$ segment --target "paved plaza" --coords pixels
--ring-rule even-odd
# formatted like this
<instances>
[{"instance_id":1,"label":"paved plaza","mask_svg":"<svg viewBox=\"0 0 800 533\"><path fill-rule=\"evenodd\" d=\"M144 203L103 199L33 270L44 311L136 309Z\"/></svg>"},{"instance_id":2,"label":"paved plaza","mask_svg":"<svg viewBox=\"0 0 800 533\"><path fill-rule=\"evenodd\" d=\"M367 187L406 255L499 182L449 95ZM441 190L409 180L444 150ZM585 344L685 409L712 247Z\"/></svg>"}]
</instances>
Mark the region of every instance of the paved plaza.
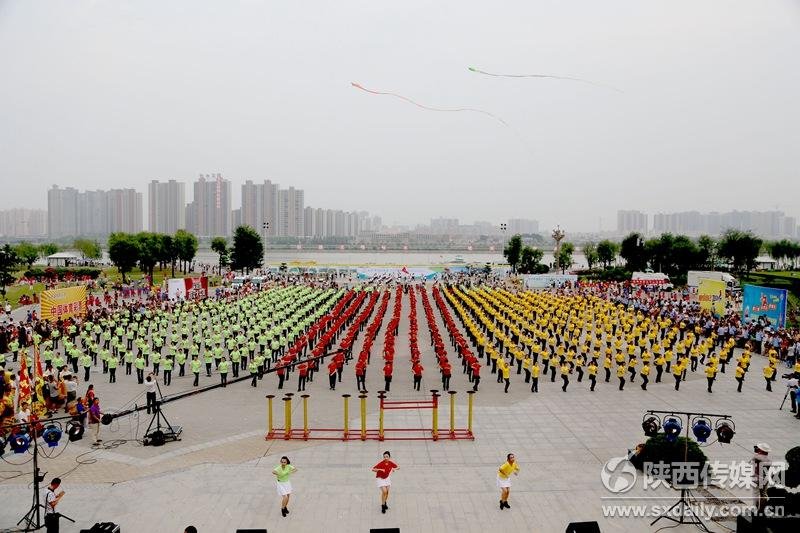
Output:
<instances>
[{"instance_id":1,"label":"paved plaza","mask_svg":"<svg viewBox=\"0 0 800 533\"><path fill-rule=\"evenodd\" d=\"M604 384L601 376L595 393L573 376L567 393L561 392L560 383L541 378L539 394L532 394L521 375L514 374L508 395L487 368L475 400L474 441L266 441L266 394L277 394L277 377L269 373L254 390L246 381L165 404L164 412L171 423L185 427L182 440L159 447L143 447L138 443L150 418L144 414L121 417L101 430L106 449L91 449L89 438L52 450L57 457L40 462L49 479L60 475L66 493L59 510L77 521L75 525L62 521L62 531L72 532L102 521L116 521L124 532L180 533L190 523L203 533L233 532L237 528L265 528L270 532L367 532L370 528L399 527L402 532L464 531L562 532L570 521L598 521L603 532L649 532L670 522L649 527L650 518L603 518L603 505L619 503L601 482L600 472L605 462L646 440L640 426L645 409L698 411L733 415L737 432L731 445L710 444L704 450L712 461L749 460L754 442L767 441L776 460L799 442L798 422L779 408L785 390L779 379L772 393L765 391L761 370L765 360L756 355L741 394L737 393L731 367L717 378L713 394L708 394L702 373L691 374L676 392L671 377L642 391L635 382L618 392L615 380ZM15 467L31 456L6 454L0 468L0 528L11 528L30 506L30 463ZM348 366L336 391L329 391L324 373L308 386L310 427L342 427L342 393L358 396L352 366ZM99 372L91 376L106 413L144 402L143 388L121 368L115 385ZM402 348L408 344L408 299L404 297L391 399L426 399L430 393L412 391L410 366ZM271 469L287 454L297 468L289 516L282 518ZM379 495L371 468L388 448L400 469L393 476L388 514L380 514ZM513 481L509 510L499 511L495 472L509 451L515 453L522 471ZM421 359L426 370L421 390L439 389L440 381L419 302ZM425 427L431 425L431 411L387 411L386 427ZM384 386L379 366L374 359L367 372L369 428L377 428L377 391ZM450 388L457 393L457 426L465 426L468 382L456 366ZM645 491L638 482L621 503L637 502L637 498L658 496L661 504L672 504L679 494L669 489ZM165 396L191 388L191 377L184 377L161 389ZM293 426L302 427L302 406L298 397L293 402ZM715 497L750 496L749 491L733 492L719 488L706 495ZM351 398L350 427L359 427L357 403ZM445 401L439 410L440 426L447 427L449 414ZM711 531L726 531L734 522L709 523ZM283 426L283 406L276 400L275 424ZM294 374L282 392L297 392ZM217 382L215 378L201 378L200 386ZM681 526L671 531L695 531L694 526Z\"/></svg>"}]
</instances>

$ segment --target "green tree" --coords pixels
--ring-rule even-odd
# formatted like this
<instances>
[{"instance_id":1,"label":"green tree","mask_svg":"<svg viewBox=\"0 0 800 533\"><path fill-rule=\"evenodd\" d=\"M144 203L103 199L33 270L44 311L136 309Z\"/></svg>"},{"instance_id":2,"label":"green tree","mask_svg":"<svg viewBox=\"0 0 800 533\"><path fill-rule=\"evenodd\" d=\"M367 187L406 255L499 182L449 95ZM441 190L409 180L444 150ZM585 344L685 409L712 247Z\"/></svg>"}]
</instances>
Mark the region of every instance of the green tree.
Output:
<instances>
[{"instance_id":1,"label":"green tree","mask_svg":"<svg viewBox=\"0 0 800 533\"><path fill-rule=\"evenodd\" d=\"M29 270L35 261L39 258L39 251L38 247L28 242L23 241L16 245L14 249L19 262L26 265Z\"/></svg>"},{"instance_id":2,"label":"green tree","mask_svg":"<svg viewBox=\"0 0 800 533\"><path fill-rule=\"evenodd\" d=\"M645 248L645 242L642 236L635 232L630 234L621 241L619 255L624 259L628 270L633 271L639 271L644 270L647 266L647 254Z\"/></svg>"},{"instance_id":3,"label":"green tree","mask_svg":"<svg viewBox=\"0 0 800 533\"><path fill-rule=\"evenodd\" d=\"M81 253L85 259L100 259L102 255L102 251L98 242L94 240L80 238L74 241L72 245L73 248L81 252Z\"/></svg>"},{"instance_id":4,"label":"green tree","mask_svg":"<svg viewBox=\"0 0 800 533\"><path fill-rule=\"evenodd\" d=\"M573 263L573 259L574 245L570 242L565 242L561 244L561 246L558 255L556 259L557 264L557 268L561 269L562 273L567 269L571 267Z\"/></svg>"},{"instance_id":5,"label":"green tree","mask_svg":"<svg viewBox=\"0 0 800 533\"><path fill-rule=\"evenodd\" d=\"M135 235L135 240L138 246L139 252L138 257L138 261L140 269L149 276L149 281L152 285L155 265L159 262L163 255L162 245L162 241L159 234L148 232L141 232Z\"/></svg>"},{"instance_id":6,"label":"green tree","mask_svg":"<svg viewBox=\"0 0 800 533\"><path fill-rule=\"evenodd\" d=\"M0 291L4 299L6 296L6 287L12 284L15 280L14 272L19 260L15 251L9 244L5 244L0 250Z\"/></svg>"},{"instance_id":7,"label":"green tree","mask_svg":"<svg viewBox=\"0 0 800 533\"><path fill-rule=\"evenodd\" d=\"M188 271L189 265L196 255L198 248L198 243L197 239L193 234L181 229L176 232L173 238L175 246L177 258L182 262L182 270L185 275Z\"/></svg>"},{"instance_id":8,"label":"green tree","mask_svg":"<svg viewBox=\"0 0 800 533\"><path fill-rule=\"evenodd\" d=\"M137 239L133 235L125 233L113 233L109 236L108 243L108 251L110 260L118 269L122 276L123 283L127 283L126 274L132 270L136 265L139 260L139 249Z\"/></svg>"},{"instance_id":9,"label":"green tree","mask_svg":"<svg viewBox=\"0 0 800 533\"><path fill-rule=\"evenodd\" d=\"M760 251L763 241L750 232L746 232L729 229L723 236L719 244L719 256L728 260L732 266L733 270L739 272L748 272L755 267L755 261Z\"/></svg>"},{"instance_id":10,"label":"green tree","mask_svg":"<svg viewBox=\"0 0 800 533\"><path fill-rule=\"evenodd\" d=\"M670 233L663 233L661 236L647 240L645 243L645 255L653 269L659 272L670 272L674 270L672 253L675 237Z\"/></svg>"},{"instance_id":11,"label":"green tree","mask_svg":"<svg viewBox=\"0 0 800 533\"><path fill-rule=\"evenodd\" d=\"M698 246L688 237L684 235L678 235L673 239L671 252L672 262L672 267L668 273L680 276L684 276L687 272L700 266L700 252Z\"/></svg>"},{"instance_id":12,"label":"green tree","mask_svg":"<svg viewBox=\"0 0 800 533\"><path fill-rule=\"evenodd\" d=\"M521 251L518 271L522 274L532 274L539 273L541 269L544 265L541 265L541 261L543 257L543 251L538 248L525 245Z\"/></svg>"},{"instance_id":13,"label":"green tree","mask_svg":"<svg viewBox=\"0 0 800 533\"><path fill-rule=\"evenodd\" d=\"M599 242L597 246L597 253L599 262L602 263L604 268L608 269L615 260L619 250L619 245L607 239Z\"/></svg>"},{"instance_id":14,"label":"green tree","mask_svg":"<svg viewBox=\"0 0 800 533\"><path fill-rule=\"evenodd\" d=\"M229 251L227 245L227 240L223 237L213 237L211 244L211 250L218 254L219 260L218 258L219 274L221 275L222 267L227 266L229 261Z\"/></svg>"},{"instance_id":15,"label":"green tree","mask_svg":"<svg viewBox=\"0 0 800 533\"><path fill-rule=\"evenodd\" d=\"M57 244L53 243L46 243L39 245L39 251L41 256L45 258L49 256L59 252L60 248Z\"/></svg>"},{"instance_id":16,"label":"green tree","mask_svg":"<svg viewBox=\"0 0 800 533\"><path fill-rule=\"evenodd\" d=\"M706 269L715 270L717 263L717 242L711 237L707 235L702 235L698 240L697 245L699 254L698 261L700 267Z\"/></svg>"},{"instance_id":17,"label":"green tree","mask_svg":"<svg viewBox=\"0 0 800 533\"><path fill-rule=\"evenodd\" d=\"M523 248L521 235L517 234L512 236L504 248L503 254L511 268L512 272L516 272L520 262L522 249Z\"/></svg>"},{"instance_id":18,"label":"green tree","mask_svg":"<svg viewBox=\"0 0 800 533\"><path fill-rule=\"evenodd\" d=\"M177 259L177 254L173 236L166 234L160 234L158 235L160 242L160 254L158 259L162 269L169 265L171 266L171 276L175 278L175 263Z\"/></svg>"},{"instance_id":19,"label":"green tree","mask_svg":"<svg viewBox=\"0 0 800 533\"><path fill-rule=\"evenodd\" d=\"M233 243L231 257L231 262L233 270L242 270L246 272L250 269L261 266L264 250L263 242L259 234L250 226L243 225L236 228L233 239Z\"/></svg>"},{"instance_id":20,"label":"green tree","mask_svg":"<svg viewBox=\"0 0 800 533\"><path fill-rule=\"evenodd\" d=\"M589 269L591 270L599 261L599 255L597 250L597 246L594 242L589 242L584 245L583 250L584 255Z\"/></svg>"}]
</instances>

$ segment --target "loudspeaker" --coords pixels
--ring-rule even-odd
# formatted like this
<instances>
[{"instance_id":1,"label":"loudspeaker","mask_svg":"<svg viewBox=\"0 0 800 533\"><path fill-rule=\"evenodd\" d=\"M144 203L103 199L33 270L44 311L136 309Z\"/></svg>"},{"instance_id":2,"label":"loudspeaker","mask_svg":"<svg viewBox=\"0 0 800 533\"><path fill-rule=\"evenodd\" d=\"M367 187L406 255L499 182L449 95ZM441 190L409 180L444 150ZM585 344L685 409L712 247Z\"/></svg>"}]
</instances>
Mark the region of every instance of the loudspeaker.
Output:
<instances>
[{"instance_id":1,"label":"loudspeaker","mask_svg":"<svg viewBox=\"0 0 800 533\"><path fill-rule=\"evenodd\" d=\"M379 528L375 529L370 529L370 533L400 533L400 529L398 528Z\"/></svg>"},{"instance_id":2,"label":"loudspeaker","mask_svg":"<svg viewBox=\"0 0 800 533\"><path fill-rule=\"evenodd\" d=\"M596 521L594 522L580 522L570 523L567 527L565 533L601 533L599 525Z\"/></svg>"},{"instance_id":3,"label":"loudspeaker","mask_svg":"<svg viewBox=\"0 0 800 533\"><path fill-rule=\"evenodd\" d=\"M105 522L101 523L95 523L90 529L86 530L81 530L80 533L120 533L120 526L116 524L109 522Z\"/></svg>"}]
</instances>

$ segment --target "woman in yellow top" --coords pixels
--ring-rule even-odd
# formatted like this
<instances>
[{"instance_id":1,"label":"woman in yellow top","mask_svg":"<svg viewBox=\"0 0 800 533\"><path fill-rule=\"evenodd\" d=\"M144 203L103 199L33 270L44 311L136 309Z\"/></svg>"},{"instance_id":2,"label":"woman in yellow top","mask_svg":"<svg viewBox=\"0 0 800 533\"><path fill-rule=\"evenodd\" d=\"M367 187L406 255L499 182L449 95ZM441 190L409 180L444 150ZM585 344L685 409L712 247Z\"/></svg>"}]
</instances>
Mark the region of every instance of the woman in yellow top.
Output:
<instances>
[{"instance_id":1,"label":"woman in yellow top","mask_svg":"<svg viewBox=\"0 0 800 533\"><path fill-rule=\"evenodd\" d=\"M628 371L630 374L630 381L632 384L635 380L637 361L635 357L632 357L629 361L627 367L628 365Z\"/></svg>"},{"instance_id":2,"label":"woman in yellow top","mask_svg":"<svg viewBox=\"0 0 800 533\"><path fill-rule=\"evenodd\" d=\"M589 380L591 383L590 387L590 391L595 391L597 373L598 369L597 361L596 359L592 359L589 364L588 367Z\"/></svg>"},{"instance_id":3,"label":"woman in yellow top","mask_svg":"<svg viewBox=\"0 0 800 533\"><path fill-rule=\"evenodd\" d=\"M647 390L647 385L649 382L650 367L649 362L644 362L640 372L640 376L642 377L642 382L641 386L642 390Z\"/></svg>"},{"instance_id":4,"label":"woman in yellow top","mask_svg":"<svg viewBox=\"0 0 800 533\"><path fill-rule=\"evenodd\" d=\"M510 384L510 365L505 361L502 368L502 378L505 384L504 389L504 393L508 393L509 388Z\"/></svg>"},{"instance_id":5,"label":"woman in yellow top","mask_svg":"<svg viewBox=\"0 0 800 533\"><path fill-rule=\"evenodd\" d=\"M604 366L605 374L605 382L609 382L610 380L611 372L612 360L610 355L606 355L603 366Z\"/></svg>"},{"instance_id":6,"label":"woman in yellow top","mask_svg":"<svg viewBox=\"0 0 800 533\"><path fill-rule=\"evenodd\" d=\"M664 356L659 354L655 360L656 372L657 372L655 380L656 383L660 383L665 363L665 359Z\"/></svg>"},{"instance_id":7,"label":"woman in yellow top","mask_svg":"<svg viewBox=\"0 0 800 533\"><path fill-rule=\"evenodd\" d=\"M776 370L772 363L771 363L764 367L763 372L766 382L766 390L772 392L771 383L773 378Z\"/></svg>"},{"instance_id":8,"label":"woman in yellow top","mask_svg":"<svg viewBox=\"0 0 800 533\"><path fill-rule=\"evenodd\" d=\"M708 382L707 389L708 393L712 393L712 386L715 379L716 373L716 368L712 360L709 360L704 371Z\"/></svg>"},{"instance_id":9,"label":"woman in yellow top","mask_svg":"<svg viewBox=\"0 0 800 533\"><path fill-rule=\"evenodd\" d=\"M746 371L744 365L744 363L740 360L737 365L735 372L735 378L738 383L737 392L741 393L741 391Z\"/></svg>"},{"instance_id":10,"label":"woman in yellow top","mask_svg":"<svg viewBox=\"0 0 800 533\"><path fill-rule=\"evenodd\" d=\"M499 467L497 477L497 486L500 490L500 509L502 510L506 508L510 509L508 502L511 484L510 476L513 474L518 476L519 467L515 460L515 456L512 452L507 455L507 461Z\"/></svg>"},{"instance_id":11,"label":"woman in yellow top","mask_svg":"<svg viewBox=\"0 0 800 533\"><path fill-rule=\"evenodd\" d=\"M531 369L533 364L533 360L530 355L526 355L522 364L523 369L525 372L525 383L529 383L531 376Z\"/></svg>"},{"instance_id":12,"label":"woman in yellow top","mask_svg":"<svg viewBox=\"0 0 800 533\"><path fill-rule=\"evenodd\" d=\"M617 376L619 380L619 389L621 392L624 388L625 383L625 379L626 367L622 365L621 365L617 367Z\"/></svg>"},{"instance_id":13,"label":"woman in yellow top","mask_svg":"<svg viewBox=\"0 0 800 533\"><path fill-rule=\"evenodd\" d=\"M675 381L675 390L678 391L679 389L680 383L682 379L682 375L684 371L684 367L682 362L679 360L672 366L672 373L674 377Z\"/></svg>"},{"instance_id":14,"label":"woman in yellow top","mask_svg":"<svg viewBox=\"0 0 800 533\"><path fill-rule=\"evenodd\" d=\"M538 392L538 384L540 369L538 365L534 364L531 369L531 392Z\"/></svg>"},{"instance_id":15,"label":"woman in yellow top","mask_svg":"<svg viewBox=\"0 0 800 533\"><path fill-rule=\"evenodd\" d=\"M566 392L569 382L569 378L568 376L571 371L571 367L569 363L565 362L560 366L561 377L563 381L562 391Z\"/></svg>"}]
</instances>

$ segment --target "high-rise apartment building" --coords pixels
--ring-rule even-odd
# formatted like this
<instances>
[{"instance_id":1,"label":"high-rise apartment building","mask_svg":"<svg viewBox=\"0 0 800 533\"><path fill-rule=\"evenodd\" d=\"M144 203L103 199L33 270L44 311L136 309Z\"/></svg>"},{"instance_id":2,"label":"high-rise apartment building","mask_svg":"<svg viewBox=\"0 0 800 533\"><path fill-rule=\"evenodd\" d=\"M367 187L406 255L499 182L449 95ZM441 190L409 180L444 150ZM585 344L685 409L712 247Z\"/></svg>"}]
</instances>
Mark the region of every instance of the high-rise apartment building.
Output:
<instances>
[{"instance_id":1,"label":"high-rise apartment building","mask_svg":"<svg viewBox=\"0 0 800 533\"><path fill-rule=\"evenodd\" d=\"M113 189L106 192L107 200L107 233L101 233L102 236L109 233L118 232L135 233L143 230L143 194L133 189Z\"/></svg>"},{"instance_id":2,"label":"high-rise apartment building","mask_svg":"<svg viewBox=\"0 0 800 533\"><path fill-rule=\"evenodd\" d=\"M698 236L703 234L714 235L719 235L730 229L745 231L750 231L757 235L767 238L795 237L797 233L796 219L785 215L785 213L778 211L761 212L757 211L734 211L722 213L714 212L705 214L694 211L673 213L660 213L654 215L653 228L654 233L663 233L667 232L685 234L691 236Z\"/></svg>"},{"instance_id":3,"label":"high-rise apartment building","mask_svg":"<svg viewBox=\"0 0 800 533\"><path fill-rule=\"evenodd\" d=\"M431 219L430 226L431 232L435 234L454 234L459 232L459 220L456 218L437 218Z\"/></svg>"},{"instance_id":4,"label":"high-rise apartment building","mask_svg":"<svg viewBox=\"0 0 800 533\"><path fill-rule=\"evenodd\" d=\"M255 183L248 179L242 187L241 223L250 226L258 231L260 235L273 236L278 235L279 191L279 184L266 180L262 183ZM267 223L266 230L263 226Z\"/></svg>"},{"instance_id":5,"label":"high-rise apartment building","mask_svg":"<svg viewBox=\"0 0 800 533\"><path fill-rule=\"evenodd\" d=\"M513 235L516 234L534 234L539 232L539 224L537 220L523 219L515 218L513 219L509 219L508 224L508 232Z\"/></svg>"},{"instance_id":6,"label":"high-rise apartment building","mask_svg":"<svg viewBox=\"0 0 800 533\"><path fill-rule=\"evenodd\" d=\"M277 236L304 236L304 191L290 186L288 189L280 189L278 195L278 209Z\"/></svg>"},{"instance_id":7,"label":"high-rise apartment building","mask_svg":"<svg viewBox=\"0 0 800 533\"><path fill-rule=\"evenodd\" d=\"M231 182L223 178L219 172L214 174L200 174L199 178L194 184L194 197L192 202L187 205L186 216L186 222L187 230L200 237L230 236L232 232L231 191Z\"/></svg>"},{"instance_id":8,"label":"high-rise apartment building","mask_svg":"<svg viewBox=\"0 0 800 533\"><path fill-rule=\"evenodd\" d=\"M323 238L331 237L344 238L354 238L365 232L364 228L373 225L376 221L370 220L369 213L363 211L359 212L348 212L341 210L336 210L308 207L304 208L304 232L306 237ZM377 227L381 224L378 218Z\"/></svg>"},{"instance_id":9,"label":"high-rise apartment building","mask_svg":"<svg viewBox=\"0 0 800 533\"><path fill-rule=\"evenodd\" d=\"M134 233L142 231L142 194L134 189L113 189L108 191L98 190L80 192L73 188L61 188L54 186L48 192L48 233L51 238L74 237L104 237L114 232L125 232Z\"/></svg>"},{"instance_id":10,"label":"high-rise apartment building","mask_svg":"<svg viewBox=\"0 0 800 533\"><path fill-rule=\"evenodd\" d=\"M0 211L0 237L15 238L36 238L46 236L47 214L46 210L36 209L15 208L12 209Z\"/></svg>"},{"instance_id":11,"label":"high-rise apartment building","mask_svg":"<svg viewBox=\"0 0 800 533\"><path fill-rule=\"evenodd\" d=\"M78 236L78 197L79 193L77 189L71 187L63 188L54 185L48 192L48 233L51 238L72 237Z\"/></svg>"},{"instance_id":12,"label":"high-rise apartment building","mask_svg":"<svg viewBox=\"0 0 800 533\"><path fill-rule=\"evenodd\" d=\"M152 180L148 185L148 229L152 232L174 234L177 230L186 228L186 210L185 183L174 180L163 182Z\"/></svg>"},{"instance_id":13,"label":"high-rise apartment building","mask_svg":"<svg viewBox=\"0 0 800 533\"><path fill-rule=\"evenodd\" d=\"M648 216L640 211L630 210L629 211L621 210L617 212L617 233L624 234L632 232L646 233L648 229Z\"/></svg>"}]
</instances>

